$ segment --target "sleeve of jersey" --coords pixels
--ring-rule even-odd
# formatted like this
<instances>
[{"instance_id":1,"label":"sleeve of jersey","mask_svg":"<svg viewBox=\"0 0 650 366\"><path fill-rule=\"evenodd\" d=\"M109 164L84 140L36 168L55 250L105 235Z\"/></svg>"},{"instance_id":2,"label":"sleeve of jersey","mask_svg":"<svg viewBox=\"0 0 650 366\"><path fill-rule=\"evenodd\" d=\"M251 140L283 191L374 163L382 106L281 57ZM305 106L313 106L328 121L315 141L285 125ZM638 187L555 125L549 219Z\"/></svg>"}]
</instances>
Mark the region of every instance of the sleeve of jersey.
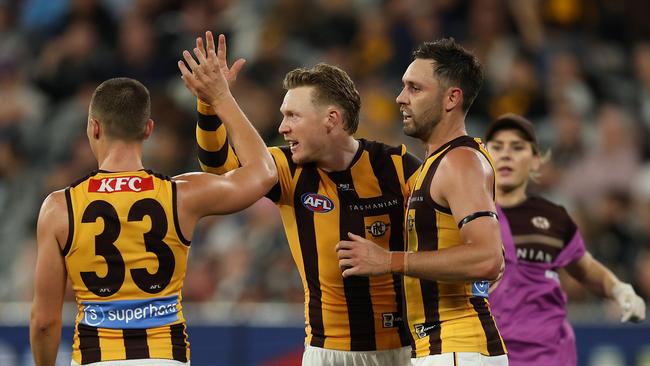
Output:
<instances>
[{"instance_id":1,"label":"sleeve of jersey","mask_svg":"<svg viewBox=\"0 0 650 366\"><path fill-rule=\"evenodd\" d=\"M568 240L565 239L565 246L556 259L555 264L559 267L563 267L582 258L586 251L585 244L580 232L575 224L566 211L565 213L567 216L567 234L566 238L571 238Z\"/></svg>"},{"instance_id":2,"label":"sleeve of jersey","mask_svg":"<svg viewBox=\"0 0 650 366\"><path fill-rule=\"evenodd\" d=\"M240 166L239 161L233 148L229 145L227 135L226 129L212 108L201 100L197 100L197 109L198 119L196 129L196 136L198 148L198 159L202 170L206 172L217 174L223 174Z\"/></svg>"}]
</instances>

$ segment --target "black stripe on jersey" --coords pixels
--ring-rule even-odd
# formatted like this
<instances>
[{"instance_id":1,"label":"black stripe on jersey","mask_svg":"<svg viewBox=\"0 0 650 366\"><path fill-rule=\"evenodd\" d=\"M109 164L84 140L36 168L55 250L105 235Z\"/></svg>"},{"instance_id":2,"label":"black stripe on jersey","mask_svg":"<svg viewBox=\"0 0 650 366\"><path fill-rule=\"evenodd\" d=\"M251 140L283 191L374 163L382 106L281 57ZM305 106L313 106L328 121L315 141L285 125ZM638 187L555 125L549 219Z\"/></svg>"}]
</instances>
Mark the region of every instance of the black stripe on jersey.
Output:
<instances>
[{"instance_id":1,"label":"black stripe on jersey","mask_svg":"<svg viewBox=\"0 0 650 366\"><path fill-rule=\"evenodd\" d=\"M290 173L291 177L294 177L297 167L297 165L293 162L292 158L292 154L289 146L282 146L278 147L283 153L284 154L288 164L287 164L290 170Z\"/></svg>"},{"instance_id":2,"label":"black stripe on jersey","mask_svg":"<svg viewBox=\"0 0 650 366\"><path fill-rule=\"evenodd\" d=\"M123 338L125 350L125 357L127 360L132 359L146 359L150 357L148 345L147 340L147 333L146 329L123 329Z\"/></svg>"},{"instance_id":3,"label":"black stripe on jersey","mask_svg":"<svg viewBox=\"0 0 650 366\"><path fill-rule=\"evenodd\" d=\"M402 159L403 171L405 181L407 181L420 167L422 163L420 159L408 152L405 147L403 147L404 151L402 155Z\"/></svg>"},{"instance_id":4,"label":"black stripe on jersey","mask_svg":"<svg viewBox=\"0 0 650 366\"><path fill-rule=\"evenodd\" d=\"M77 325L77 329L79 340L79 348L81 355L81 365L101 361L101 353L99 337L97 328L79 323Z\"/></svg>"},{"instance_id":5,"label":"black stripe on jersey","mask_svg":"<svg viewBox=\"0 0 650 366\"><path fill-rule=\"evenodd\" d=\"M269 198L271 200L275 203L278 203L280 201L282 192L281 185L280 181L278 179L278 181L265 195L265 197ZM278 167L279 165L277 160L276 159L275 155L271 154L272 158L273 158L276 169L279 173L279 169ZM292 177L295 170L295 164L293 164L293 168ZM285 155L285 160L286 158L289 163L290 160ZM292 165L288 163L287 166L288 166ZM280 150L284 152L282 149ZM282 165L282 163L279 164Z\"/></svg>"},{"instance_id":6,"label":"black stripe on jersey","mask_svg":"<svg viewBox=\"0 0 650 366\"><path fill-rule=\"evenodd\" d=\"M487 348L490 356L497 356L505 354L500 335L498 331L494 320L487 305L487 301L485 298L475 297L471 297L470 302L473 306L475 311L477 312L487 340Z\"/></svg>"},{"instance_id":7,"label":"black stripe on jersey","mask_svg":"<svg viewBox=\"0 0 650 366\"><path fill-rule=\"evenodd\" d=\"M352 276L343 279L344 291L347 305L350 334L350 351L370 351L376 349L374 314L370 290L370 281L368 277ZM363 215L353 213L349 210L339 208L339 227L341 240L349 240L348 232L363 236L365 235L365 225ZM353 189L338 192L339 202L357 202L359 199L354 187L351 170L347 170L328 174L336 184L347 184Z\"/></svg>"},{"instance_id":8,"label":"black stripe on jersey","mask_svg":"<svg viewBox=\"0 0 650 366\"><path fill-rule=\"evenodd\" d=\"M216 131L222 124L222 122L217 115L207 115L197 112L198 118L197 124L200 129L206 131Z\"/></svg>"},{"instance_id":9,"label":"black stripe on jersey","mask_svg":"<svg viewBox=\"0 0 650 366\"><path fill-rule=\"evenodd\" d=\"M177 189L176 182L172 180L171 184L172 188L172 206L174 222L176 233L178 237L185 246L190 246L191 242L190 240L186 239L182 233L179 220L178 209L178 204Z\"/></svg>"},{"instance_id":10,"label":"black stripe on jersey","mask_svg":"<svg viewBox=\"0 0 650 366\"><path fill-rule=\"evenodd\" d=\"M281 185L279 181L278 181L265 196L266 197L271 200L275 203L278 203L281 197Z\"/></svg>"},{"instance_id":11,"label":"black stripe on jersey","mask_svg":"<svg viewBox=\"0 0 650 366\"><path fill-rule=\"evenodd\" d=\"M369 149L370 164L377 179L383 196L389 192L394 192L402 196L402 202L405 202L405 197L403 197L398 174L396 168L389 155L385 155L375 149ZM391 232L389 240L389 247L390 251L405 251L404 234L403 228L404 220L404 206L400 205L391 209L389 213L391 228ZM403 315L403 280L401 275L393 275L393 282L394 290L396 295L397 313ZM412 336L405 326L406 317L403 316L403 321L398 323L398 331L400 338L401 345L406 346L410 344ZM408 175L405 179L407 181ZM404 165L404 159L402 161Z\"/></svg>"},{"instance_id":12,"label":"black stripe on jersey","mask_svg":"<svg viewBox=\"0 0 650 366\"><path fill-rule=\"evenodd\" d=\"M439 289L436 281L431 281L419 279L425 316L425 323L429 325L434 325L429 334L429 350L432 355L441 353L441 331L439 315ZM435 217L431 218L431 212L425 212L422 210L415 210L415 225L418 238L418 252L431 251L438 250L437 223ZM428 192L427 185L422 184L423 189Z\"/></svg>"},{"instance_id":13,"label":"black stripe on jersey","mask_svg":"<svg viewBox=\"0 0 650 366\"><path fill-rule=\"evenodd\" d=\"M65 195L68 217L68 233L66 243L62 251L62 255L65 257L67 255L71 248L73 238L74 230L74 219L73 214L72 201L69 187L65 189Z\"/></svg>"},{"instance_id":14,"label":"black stripe on jersey","mask_svg":"<svg viewBox=\"0 0 650 366\"><path fill-rule=\"evenodd\" d=\"M322 292L320 287L318 257L314 218L314 213L306 208L303 204L301 198L302 194L307 193L314 193L318 192L320 179L318 172L314 164L304 165L295 187L294 198L294 207L296 219L296 223L303 262L303 268L307 282L309 292L308 315L312 335L311 346L320 347L324 346L325 338L322 311Z\"/></svg>"},{"instance_id":15,"label":"black stripe on jersey","mask_svg":"<svg viewBox=\"0 0 650 366\"><path fill-rule=\"evenodd\" d=\"M205 165L211 167L220 167L226 164L228 156L230 144L225 143L219 150L215 151L209 151L202 149L197 143L198 155L199 161Z\"/></svg>"},{"instance_id":16,"label":"black stripe on jersey","mask_svg":"<svg viewBox=\"0 0 650 366\"><path fill-rule=\"evenodd\" d=\"M292 162L290 148L286 146L278 147L284 155L284 157L287 162L286 166L289 168L291 177L294 177L297 166L293 161ZM270 199L277 204L280 201L282 193L282 188L279 180L273 187L265 196ZM272 155L275 165L279 172L278 166L283 166L284 163L277 161L275 155Z\"/></svg>"},{"instance_id":17,"label":"black stripe on jersey","mask_svg":"<svg viewBox=\"0 0 650 366\"><path fill-rule=\"evenodd\" d=\"M171 341L172 351L172 356L174 360L181 362L187 362L187 348L188 346L186 338L185 329L185 324L181 323L182 324L175 324L170 326Z\"/></svg>"},{"instance_id":18,"label":"black stripe on jersey","mask_svg":"<svg viewBox=\"0 0 650 366\"><path fill-rule=\"evenodd\" d=\"M429 191L431 183L443 156L450 150L446 150L445 152L432 163L427 171L424 179L422 185L421 185L425 202L433 208L441 212L451 215L451 208L443 206L434 201Z\"/></svg>"}]
</instances>

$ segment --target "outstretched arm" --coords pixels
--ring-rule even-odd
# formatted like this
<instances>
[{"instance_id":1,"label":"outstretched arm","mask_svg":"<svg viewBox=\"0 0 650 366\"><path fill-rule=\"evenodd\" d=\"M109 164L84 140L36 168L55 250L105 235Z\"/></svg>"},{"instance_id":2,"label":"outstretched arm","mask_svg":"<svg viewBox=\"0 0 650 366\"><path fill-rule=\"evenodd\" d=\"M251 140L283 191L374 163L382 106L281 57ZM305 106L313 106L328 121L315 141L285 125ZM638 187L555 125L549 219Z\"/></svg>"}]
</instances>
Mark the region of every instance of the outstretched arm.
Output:
<instances>
[{"instance_id":1,"label":"outstretched arm","mask_svg":"<svg viewBox=\"0 0 650 366\"><path fill-rule=\"evenodd\" d=\"M226 213L236 211L248 206L268 192L277 181L275 164L262 139L241 110L230 92L227 81L222 70L218 65L218 58L213 46L206 51L197 47L194 50L196 61L188 51L184 51L183 56L189 66L189 70L183 62L179 60L179 66L184 81L188 89L201 100L207 101L214 109L228 131L235 149L237 149L242 167L222 176L217 176L199 173L181 175L177 177L179 210L188 212L190 218L194 214L199 217L211 214ZM220 40L226 41L220 35Z\"/></svg>"},{"instance_id":2,"label":"outstretched arm","mask_svg":"<svg viewBox=\"0 0 650 366\"><path fill-rule=\"evenodd\" d=\"M212 106L206 101L197 98L197 109L198 119L196 129L196 136L198 147L198 156L199 162L203 171L218 174L222 174L228 171L238 168L240 164L235 152L228 140L228 132ZM221 70L229 85L232 86L246 61L240 58L229 67L227 61L227 50L225 37L221 36L219 42L217 53L218 66ZM206 40L207 52L211 52L215 48L214 39L211 32L206 32ZM202 38L198 37L196 43L196 47L200 50L204 50L204 44Z\"/></svg>"},{"instance_id":3,"label":"outstretched arm","mask_svg":"<svg viewBox=\"0 0 650 366\"><path fill-rule=\"evenodd\" d=\"M61 335L61 314L67 276L59 242L67 236L67 217L64 193L60 191L51 194L42 205L37 224L37 237L38 249L34 281L34 296L31 309L30 328L30 340L35 366L54 366Z\"/></svg>"},{"instance_id":4,"label":"outstretched arm","mask_svg":"<svg viewBox=\"0 0 650 366\"><path fill-rule=\"evenodd\" d=\"M639 322L645 319L646 306L644 300L636 294L632 286L619 280L613 273L591 255L588 251L580 259L569 264L566 269L569 274L592 292L598 296L613 299L618 303L622 311L622 322L628 321Z\"/></svg>"}]
</instances>

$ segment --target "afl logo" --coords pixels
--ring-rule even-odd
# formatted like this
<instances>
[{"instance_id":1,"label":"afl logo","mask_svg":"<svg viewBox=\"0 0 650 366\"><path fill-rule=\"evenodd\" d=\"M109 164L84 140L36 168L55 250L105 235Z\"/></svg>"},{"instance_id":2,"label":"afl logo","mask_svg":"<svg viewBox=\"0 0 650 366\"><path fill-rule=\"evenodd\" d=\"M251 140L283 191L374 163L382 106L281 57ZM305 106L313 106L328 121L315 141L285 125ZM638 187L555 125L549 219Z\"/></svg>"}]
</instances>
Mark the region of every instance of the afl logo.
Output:
<instances>
[{"instance_id":1,"label":"afl logo","mask_svg":"<svg viewBox=\"0 0 650 366\"><path fill-rule=\"evenodd\" d=\"M549 221L546 217L536 216L531 219L532 224L537 228L543 230L548 230L551 226Z\"/></svg>"},{"instance_id":2,"label":"afl logo","mask_svg":"<svg viewBox=\"0 0 650 366\"><path fill-rule=\"evenodd\" d=\"M301 201L304 207L313 212L320 213L326 213L331 211L334 207L333 202L326 196L314 193L306 193L301 196Z\"/></svg>"},{"instance_id":3,"label":"afl logo","mask_svg":"<svg viewBox=\"0 0 650 366\"><path fill-rule=\"evenodd\" d=\"M366 227L366 228L370 234L374 237L378 237L383 236L386 232L389 225L391 224L387 224L381 221L376 221L369 226Z\"/></svg>"},{"instance_id":4,"label":"afl logo","mask_svg":"<svg viewBox=\"0 0 650 366\"><path fill-rule=\"evenodd\" d=\"M87 325L94 326L98 326L104 321L105 317L104 313L101 307L96 305L86 305L84 308L84 321Z\"/></svg>"}]
</instances>

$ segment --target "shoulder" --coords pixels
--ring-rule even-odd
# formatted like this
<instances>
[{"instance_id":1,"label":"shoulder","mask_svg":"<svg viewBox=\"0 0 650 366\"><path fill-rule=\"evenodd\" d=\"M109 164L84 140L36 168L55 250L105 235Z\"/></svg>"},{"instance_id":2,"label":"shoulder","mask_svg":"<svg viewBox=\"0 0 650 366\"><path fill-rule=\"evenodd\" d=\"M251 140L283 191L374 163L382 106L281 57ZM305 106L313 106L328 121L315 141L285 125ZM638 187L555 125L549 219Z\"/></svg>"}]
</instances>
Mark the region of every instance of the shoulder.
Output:
<instances>
[{"instance_id":1,"label":"shoulder","mask_svg":"<svg viewBox=\"0 0 650 366\"><path fill-rule=\"evenodd\" d=\"M41 210L41 214L49 214L52 210L56 210L62 208L67 208L67 188L65 189L59 190L52 192L44 199Z\"/></svg>"},{"instance_id":2,"label":"shoulder","mask_svg":"<svg viewBox=\"0 0 650 366\"><path fill-rule=\"evenodd\" d=\"M404 144L395 146L386 144L382 142L370 140L362 139L358 139L363 149L371 153L384 155L388 156L395 155L399 156L406 154L406 148Z\"/></svg>"},{"instance_id":3,"label":"shoulder","mask_svg":"<svg viewBox=\"0 0 650 366\"><path fill-rule=\"evenodd\" d=\"M39 235L43 235L48 236L53 235L59 243L65 243L68 234L69 220L69 212L71 202L69 200L69 191L66 187L66 189L55 191L49 194L45 199L42 204L38 219L37 228Z\"/></svg>"},{"instance_id":4,"label":"shoulder","mask_svg":"<svg viewBox=\"0 0 650 366\"><path fill-rule=\"evenodd\" d=\"M461 146L454 148L450 151L441 159L438 170L444 172L444 174L453 177L460 177L465 178L472 177L476 178L481 177L491 177L493 174L492 166L485 156L481 152L474 148Z\"/></svg>"},{"instance_id":5,"label":"shoulder","mask_svg":"<svg viewBox=\"0 0 650 366\"><path fill-rule=\"evenodd\" d=\"M200 184L204 181L213 179L217 180L221 179L222 176L216 174L201 172L191 172L189 173L185 173L172 177L170 180L175 183L178 188L176 189L182 189L182 187L187 186L191 187L191 186L196 184Z\"/></svg>"},{"instance_id":6,"label":"shoulder","mask_svg":"<svg viewBox=\"0 0 650 366\"><path fill-rule=\"evenodd\" d=\"M395 160L399 161L399 166L401 166L407 178L413 174L418 169L422 162L419 158L409 152L408 151L406 145L402 144L395 146L376 141L361 139L359 139L363 149L367 151L376 160Z\"/></svg>"},{"instance_id":7,"label":"shoulder","mask_svg":"<svg viewBox=\"0 0 650 366\"><path fill-rule=\"evenodd\" d=\"M274 147L268 147L268 150L277 164L284 164L283 163L289 164L292 162L291 158L292 154L289 146L276 146Z\"/></svg>"}]
</instances>

